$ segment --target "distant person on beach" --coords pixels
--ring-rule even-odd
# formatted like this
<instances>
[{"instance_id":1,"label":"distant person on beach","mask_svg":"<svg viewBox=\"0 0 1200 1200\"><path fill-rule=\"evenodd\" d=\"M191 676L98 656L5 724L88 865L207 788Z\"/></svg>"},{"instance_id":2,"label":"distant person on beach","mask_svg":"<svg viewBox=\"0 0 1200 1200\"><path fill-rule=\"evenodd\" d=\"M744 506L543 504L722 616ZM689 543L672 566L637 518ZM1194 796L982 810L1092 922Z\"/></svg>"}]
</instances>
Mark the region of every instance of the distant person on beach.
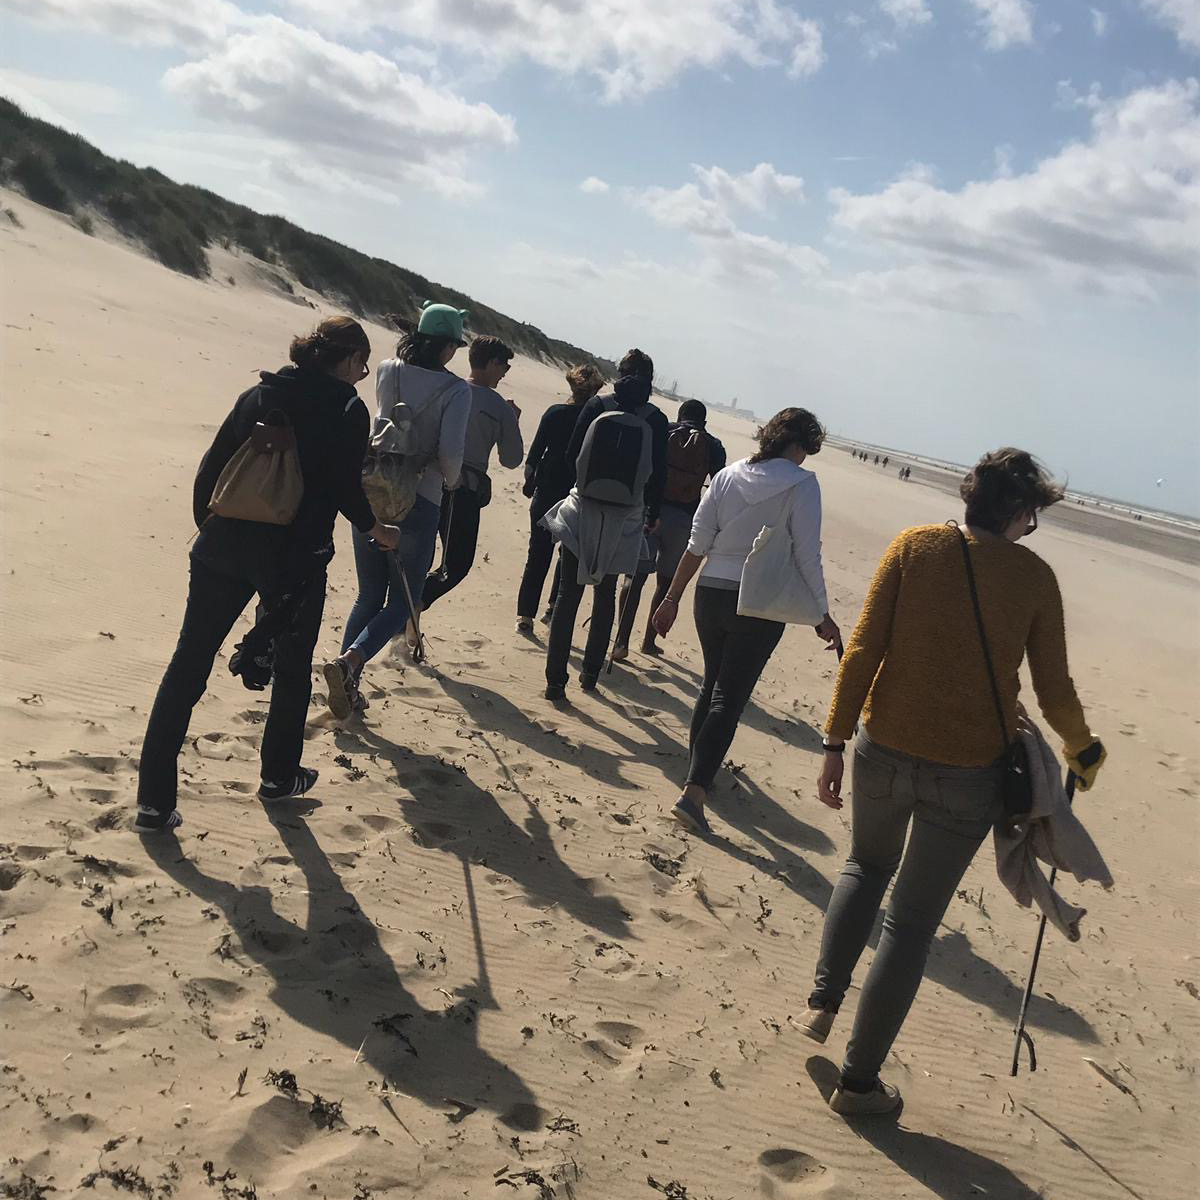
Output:
<instances>
[{"instance_id":1,"label":"distant person on beach","mask_svg":"<svg viewBox=\"0 0 1200 1200\"><path fill-rule=\"evenodd\" d=\"M820 451L826 433L816 417L805 409L789 408L777 413L756 432L759 449L751 457L727 467L716 476L697 509L688 545L668 590L653 618L656 631L664 638L672 628L689 581L700 571L693 610L704 663L704 678L691 721L689 743L690 762L685 786L672 815L694 833L709 834L711 830L704 810L710 787L732 744L742 713L785 628L784 622L739 614L739 594L746 562L756 539L765 526L785 527L791 544L791 568L800 575L823 618L815 631L831 647L840 646L840 630L829 614L821 553L821 491L816 475L802 466L807 457Z\"/></svg>"},{"instance_id":2,"label":"distant person on beach","mask_svg":"<svg viewBox=\"0 0 1200 1200\"><path fill-rule=\"evenodd\" d=\"M613 655L618 662L628 657L630 640L642 591L650 570L657 574L657 586L650 606L648 623L641 646L642 653L654 656L662 654L656 641L652 618L668 589L690 538L692 523L706 483L725 467L727 455L723 444L706 430L707 409L701 401L691 399L681 402L677 421L669 427L667 443L667 471L658 529L652 538L655 552L647 561L647 571L627 579L622 588L619 605L620 618Z\"/></svg>"},{"instance_id":3,"label":"distant person on beach","mask_svg":"<svg viewBox=\"0 0 1200 1200\"><path fill-rule=\"evenodd\" d=\"M667 419L651 401L653 364L648 354L633 348L621 359L618 379L611 393L594 398L581 411L566 455L575 483L567 497L548 511L542 522L561 548L561 576L549 632L546 663L547 699L560 704L565 700L569 657L576 618L585 587L594 586L591 620L580 673L580 687L594 692L612 633L618 575L635 573L643 551L645 534L657 532L666 473Z\"/></svg>"},{"instance_id":4,"label":"distant person on beach","mask_svg":"<svg viewBox=\"0 0 1200 1200\"><path fill-rule=\"evenodd\" d=\"M421 608L425 610L464 580L473 566L478 540L481 512L491 501L492 487L488 469L492 451L495 447L501 466L512 469L520 466L525 451L519 424L520 410L513 401L500 395L496 388L507 373L514 353L499 337L481 336L472 341L469 352L470 375L469 379L472 407L466 434L462 471L458 487L443 496L440 531L443 553L442 567L425 578Z\"/></svg>"},{"instance_id":5,"label":"distant person on beach","mask_svg":"<svg viewBox=\"0 0 1200 1200\"><path fill-rule=\"evenodd\" d=\"M1008 448L985 455L962 482L966 531L953 524L916 527L902 532L887 550L878 568L840 669L828 723L818 797L831 808L841 809L845 745L859 725L853 756L851 850L827 909L825 928L803 1030L813 1040L824 1043L873 927L888 882L900 867L873 962L863 985L838 1087L829 1101L833 1110L850 1116L893 1111L900 1095L878 1075L919 988L932 938L975 853L1003 812L1001 781L1006 740L995 703L970 590L964 547L974 575L1008 738L1016 738L1020 665L1027 655L1041 711L1063 742L1068 764L1084 790L1093 783L1105 752L1089 728L1068 669L1062 598L1053 572L1039 556L1017 543L1037 529L1037 513L1062 499L1063 491L1026 451Z\"/></svg>"},{"instance_id":6,"label":"distant person on beach","mask_svg":"<svg viewBox=\"0 0 1200 1200\"><path fill-rule=\"evenodd\" d=\"M271 802L301 795L316 783L317 771L300 766L311 687L312 657L323 614L327 566L334 553L332 530L339 511L351 522L357 535L386 547L396 546L401 531L378 521L362 489L361 472L371 418L354 388L368 374L369 342L361 324L347 317L332 317L290 343L290 365L260 375L260 382L241 395L218 431L199 468L193 488L193 515L199 530L191 551L187 605L177 645L159 688L148 723L139 765L137 831L152 832L174 828L182 823L177 810L177 761L195 704L202 698L216 656L237 619L257 592L270 633L256 656L265 659L265 676L255 686L272 681L271 701L262 737L260 797ZM303 490L298 509L287 524L214 515L209 504L232 459L255 437L285 426L291 429ZM252 657L244 642L238 652Z\"/></svg>"},{"instance_id":7,"label":"distant person on beach","mask_svg":"<svg viewBox=\"0 0 1200 1200\"><path fill-rule=\"evenodd\" d=\"M466 435L473 402L468 383L448 371L447 364L464 344L463 335L464 312L447 305L427 304L422 311L416 330L402 335L395 358L380 364L376 387L378 420L389 420L396 404L404 403L417 417L413 424L430 431L428 444L413 449L429 460L420 477L415 503L400 523L401 538L392 553L383 553L366 534L356 531L353 540L359 592L347 620L340 656L323 666L330 710L339 720L366 706L360 687L363 667L404 630L433 561L444 490L457 486L463 465Z\"/></svg>"},{"instance_id":8,"label":"distant person on beach","mask_svg":"<svg viewBox=\"0 0 1200 1200\"><path fill-rule=\"evenodd\" d=\"M889 457L884 455L881 466L886 469L888 465L889 461Z\"/></svg>"},{"instance_id":9,"label":"distant person on beach","mask_svg":"<svg viewBox=\"0 0 1200 1200\"><path fill-rule=\"evenodd\" d=\"M581 410L604 386L604 377L595 365L584 363L571 368L565 376L571 392L570 401L551 406L542 417L526 459L524 495L531 499L530 514L531 528L528 552L517 601L517 631L531 634L542 590L554 553L554 540L541 522L547 511L569 494L575 471L567 459L567 454ZM544 622L549 624L559 578L556 570Z\"/></svg>"}]
</instances>

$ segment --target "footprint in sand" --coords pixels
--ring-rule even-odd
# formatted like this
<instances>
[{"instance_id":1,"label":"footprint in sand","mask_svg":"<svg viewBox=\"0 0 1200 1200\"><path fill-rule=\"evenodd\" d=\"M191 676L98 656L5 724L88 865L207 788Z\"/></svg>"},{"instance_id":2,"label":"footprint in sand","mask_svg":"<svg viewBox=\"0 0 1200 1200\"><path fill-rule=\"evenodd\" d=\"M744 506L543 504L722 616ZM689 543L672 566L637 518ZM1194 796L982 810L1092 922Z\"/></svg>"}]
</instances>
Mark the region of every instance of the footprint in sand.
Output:
<instances>
[{"instance_id":1,"label":"footprint in sand","mask_svg":"<svg viewBox=\"0 0 1200 1200\"><path fill-rule=\"evenodd\" d=\"M811 1156L799 1150L779 1148L764 1151L759 1157L759 1164L763 1171L761 1190L765 1196L786 1198L809 1196L825 1190L830 1182L827 1167Z\"/></svg>"},{"instance_id":2,"label":"footprint in sand","mask_svg":"<svg viewBox=\"0 0 1200 1200\"><path fill-rule=\"evenodd\" d=\"M8 891L14 889L25 872L19 864L13 861L0 862L0 891Z\"/></svg>"},{"instance_id":3,"label":"footprint in sand","mask_svg":"<svg viewBox=\"0 0 1200 1200\"><path fill-rule=\"evenodd\" d=\"M151 988L143 984L133 983L108 987L93 997L85 1027L91 1033L118 1033L151 1024L160 1016L161 1010L160 998Z\"/></svg>"},{"instance_id":4,"label":"footprint in sand","mask_svg":"<svg viewBox=\"0 0 1200 1200\"><path fill-rule=\"evenodd\" d=\"M584 1041L583 1050L588 1057L604 1066L615 1067L622 1065L636 1050L640 1052L645 1046L645 1031L637 1025L618 1021L605 1021L597 1024L596 1029L597 1036Z\"/></svg>"},{"instance_id":5,"label":"footprint in sand","mask_svg":"<svg viewBox=\"0 0 1200 1200\"><path fill-rule=\"evenodd\" d=\"M457 839L460 835L459 829L451 825L437 822L428 822L412 826L412 836L414 841L424 848L439 848Z\"/></svg>"},{"instance_id":6,"label":"footprint in sand","mask_svg":"<svg viewBox=\"0 0 1200 1200\"><path fill-rule=\"evenodd\" d=\"M547 1112L535 1104L529 1103L522 1103L515 1106L504 1115L502 1119L504 1124L511 1128L524 1132L534 1132L541 1129L544 1125L548 1116Z\"/></svg>"},{"instance_id":7,"label":"footprint in sand","mask_svg":"<svg viewBox=\"0 0 1200 1200\"><path fill-rule=\"evenodd\" d=\"M112 803L117 797L116 789L100 787L71 787L72 795L96 804L105 804Z\"/></svg>"},{"instance_id":8,"label":"footprint in sand","mask_svg":"<svg viewBox=\"0 0 1200 1200\"><path fill-rule=\"evenodd\" d=\"M383 815L373 814L367 814L359 818L363 824L378 833L382 833L396 828L400 824L397 820Z\"/></svg>"}]
</instances>

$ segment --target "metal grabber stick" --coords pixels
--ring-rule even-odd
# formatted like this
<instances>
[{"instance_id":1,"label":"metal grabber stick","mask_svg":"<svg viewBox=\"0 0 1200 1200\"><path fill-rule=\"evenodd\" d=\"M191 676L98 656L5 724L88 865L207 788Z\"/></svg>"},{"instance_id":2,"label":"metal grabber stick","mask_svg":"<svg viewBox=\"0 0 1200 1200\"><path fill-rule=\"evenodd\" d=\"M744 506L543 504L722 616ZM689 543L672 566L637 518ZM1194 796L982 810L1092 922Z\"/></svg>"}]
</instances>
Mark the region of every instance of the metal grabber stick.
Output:
<instances>
[{"instance_id":1,"label":"metal grabber stick","mask_svg":"<svg viewBox=\"0 0 1200 1200\"><path fill-rule=\"evenodd\" d=\"M1018 1076L1020 1064L1020 1055L1022 1043L1027 1047L1029 1056L1029 1068L1031 1072L1037 1070L1036 1052L1033 1040L1026 1029L1027 1010L1032 996L1035 979L1047 925L1047 918L1044 912L1040 919L1038 932L1034 947L1029 976L1023 995L1016 1027L1011 1072L1012 1077ZM1069 803L1073 802L1077 777L1069 770L1066 785L1066 792ZM1049 876L1049 886L1053 889L1058 869L1053 867Z\"/></svg>"}]
</instances>

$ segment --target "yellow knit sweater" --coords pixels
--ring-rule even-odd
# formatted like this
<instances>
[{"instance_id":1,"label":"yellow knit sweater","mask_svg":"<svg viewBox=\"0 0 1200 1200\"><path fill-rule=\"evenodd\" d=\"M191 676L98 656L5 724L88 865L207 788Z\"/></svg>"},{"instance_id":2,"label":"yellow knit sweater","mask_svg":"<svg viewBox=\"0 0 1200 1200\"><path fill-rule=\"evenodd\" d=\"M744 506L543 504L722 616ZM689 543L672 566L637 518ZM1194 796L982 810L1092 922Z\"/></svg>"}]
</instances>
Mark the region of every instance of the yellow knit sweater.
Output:
<instances>
[{"instance_id":1,"label":"yellow knit sweater","mask_svg":"<svg viewBox=\"0 0 1200 1200\"><path fill-rule=\"evenodd\" d=\"M870 738L887 748L950 766L982 766L998 760L1004 748L972 606L958 533L950 526L915 527L899 534L881 561L841 665L826 733L831 741L849 740L861 715ZM1000 537L967 533L985 626L1010 737L1015 736L1020 664L1027 652L1040 709L1072 755L1093 740L1068 670L1061 595L1052 569L1031 550Z\"/></svg>"}]
</instances>

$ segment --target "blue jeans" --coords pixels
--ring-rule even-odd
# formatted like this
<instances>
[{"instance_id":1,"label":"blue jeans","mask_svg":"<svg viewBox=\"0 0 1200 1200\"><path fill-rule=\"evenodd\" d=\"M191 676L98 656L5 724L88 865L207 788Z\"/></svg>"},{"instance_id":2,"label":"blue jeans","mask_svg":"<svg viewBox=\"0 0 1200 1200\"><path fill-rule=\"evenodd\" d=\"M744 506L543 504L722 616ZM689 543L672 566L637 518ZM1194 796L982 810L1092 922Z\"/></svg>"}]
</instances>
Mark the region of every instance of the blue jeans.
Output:
<instances>
[{"instance_id":1,"label":"blue jeans","mask_svg":"<svg viewBox=\"0 0 1200 1200\"><path fill-rule=\"evenodd\" d=\"M853 749L851 853L829 903L810 1005L837 1012L859 958L868 941L888 883L900 867L877 948L863 987L843 1066L842 1079L866 1088L874 1081L910 1009L922 979L930 944L968 866L1002 810L999 767L968 768L940 765L878 745L861 731Z\"/></svg>"},{"instance_id":2,"label":"blue jeans","mask_svg":"<svg viewBox=\"0 0 1200 1200\"><path fill-rule=\"evenodd\" d=\"M413 508L400 524L401 538L395 552L387 552L372 544L367 535L355 529L352 535L359 594L348 618L342 645L342 653L352 648L361 655L364 663L372 659L402 632L411 614L408 597L401 579L401 572L414 598L418 600L434 556L441 506L419 495Z\"/></svg>"}]
</instances>

